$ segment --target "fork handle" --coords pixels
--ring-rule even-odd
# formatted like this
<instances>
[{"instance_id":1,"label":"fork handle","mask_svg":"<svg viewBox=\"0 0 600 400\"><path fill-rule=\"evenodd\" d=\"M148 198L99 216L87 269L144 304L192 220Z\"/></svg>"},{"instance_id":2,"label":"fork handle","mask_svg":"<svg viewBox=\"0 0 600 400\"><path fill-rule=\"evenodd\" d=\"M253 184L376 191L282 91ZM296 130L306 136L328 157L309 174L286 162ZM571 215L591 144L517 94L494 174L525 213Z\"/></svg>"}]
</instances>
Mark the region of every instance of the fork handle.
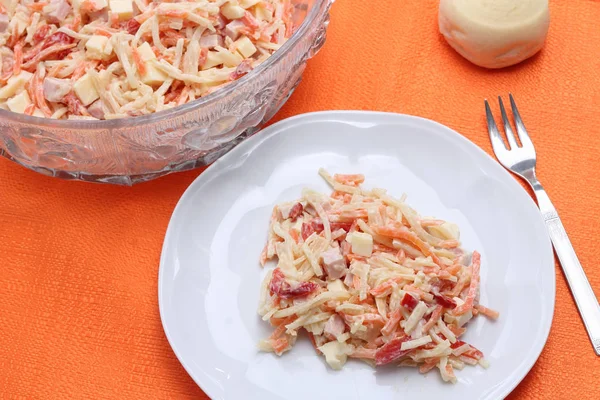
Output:
<instances>
[{"instance_id":1,"label":"fork handle","mask_svg":"<svg viewBox=\"0 0 600 400\"><path fill-rule=\"evenodd\" d=\"M532 186L535 192L548 232L572 293L596 354L600 357L600 305L580 263L556 210L542 186L536 180Z\"/></svg>"}]
</instances>

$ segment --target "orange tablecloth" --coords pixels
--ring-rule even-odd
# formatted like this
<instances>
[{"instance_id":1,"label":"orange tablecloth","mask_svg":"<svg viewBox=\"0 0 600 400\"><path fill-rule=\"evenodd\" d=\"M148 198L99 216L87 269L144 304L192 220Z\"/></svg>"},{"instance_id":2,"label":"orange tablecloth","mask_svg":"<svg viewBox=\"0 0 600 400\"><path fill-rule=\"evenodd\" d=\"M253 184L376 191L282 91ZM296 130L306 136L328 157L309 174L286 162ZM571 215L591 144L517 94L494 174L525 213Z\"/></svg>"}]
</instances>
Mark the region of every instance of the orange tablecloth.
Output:
<instances>
[{"instance_id":1,"label":"orange tablecloth","mask_svg":"<svg viewBox=\"0 0 600 400\"><path fill-rule=\"evenodd\" d=\"M157 303L157 273L162 242L171 212L182 192L201 171L178 174L131 188L69 182L48 178L1 159L0 172L0 398L207 398L178 363L162 332ZM600 295L600 267L596 264L600 231L600 112L600 2L587 0L551 1L551 31L547 45L540 55L518 67L492 72L473 67L452 51L437 32L437 1L376 1L341 0L334 4L327 43L317 57L310 62L302 83L277 118L318 110L357 109L390 111L424 116L448 125L490 152L484 119L483 98L513 92L538 150L539 176L554 201L593 287ZM535 367L510 397L528 399L598 399L600 362L593 352L563 276L557 266L557 294L554 321L547 345Z\"/></svg>"}]
</instances>

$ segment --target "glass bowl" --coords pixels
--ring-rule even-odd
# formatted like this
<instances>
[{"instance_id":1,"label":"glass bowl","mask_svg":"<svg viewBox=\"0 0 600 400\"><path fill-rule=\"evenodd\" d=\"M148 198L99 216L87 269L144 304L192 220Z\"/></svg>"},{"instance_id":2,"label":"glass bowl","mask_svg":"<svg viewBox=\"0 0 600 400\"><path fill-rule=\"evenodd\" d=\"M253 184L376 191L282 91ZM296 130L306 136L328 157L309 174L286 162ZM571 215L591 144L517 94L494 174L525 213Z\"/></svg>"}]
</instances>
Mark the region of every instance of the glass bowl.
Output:
<instances>
[{"instance_id":1,"label":"glass bowl","mask_svg":"<svg viewBox=\"0 0 600 400\"><path fill-rule=\"evenodd\" d=\"M291 0L295 7L294 19L299 27L289 40L267 60L242 78L198 100L167 110L144 116L102 121L53 120L14 113L0 109L0 154L30 169L48 175L66 179L128 185L150 180L174 172L186 170L210 164L244 139L258 131L284 104L300 81L308 59L315 55L324 43L329 19L329 9L334 0Z\"/></svg>"}]
</instances>

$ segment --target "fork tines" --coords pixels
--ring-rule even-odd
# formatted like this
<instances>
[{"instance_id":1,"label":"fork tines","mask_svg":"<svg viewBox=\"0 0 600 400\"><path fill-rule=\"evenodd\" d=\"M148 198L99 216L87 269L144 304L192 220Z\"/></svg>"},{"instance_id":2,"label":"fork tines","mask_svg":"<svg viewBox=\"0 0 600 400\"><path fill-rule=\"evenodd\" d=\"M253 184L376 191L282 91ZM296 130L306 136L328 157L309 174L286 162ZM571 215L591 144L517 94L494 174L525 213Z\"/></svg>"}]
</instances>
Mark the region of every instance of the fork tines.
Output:
<instances>
[{"instance_id":1,"label":"fork tines","mask_svg":"<svg viewBox=\"0 0 600 400\"><path fill-rule=\"evenodd\" d=\"M498 97L503 124L509 146L507 147L499 131L495 121L489 104L486 98L485 102L486 114L488 128L494 152L498 153L502 151L513 150L520 148L526 149L530 151L534 150L533 144L526 130L515 102L512 94L509 94L512 112L518 136L521 146L519 146L513 130L509 120L501 96Z\"/></svg>"}]
</instances>

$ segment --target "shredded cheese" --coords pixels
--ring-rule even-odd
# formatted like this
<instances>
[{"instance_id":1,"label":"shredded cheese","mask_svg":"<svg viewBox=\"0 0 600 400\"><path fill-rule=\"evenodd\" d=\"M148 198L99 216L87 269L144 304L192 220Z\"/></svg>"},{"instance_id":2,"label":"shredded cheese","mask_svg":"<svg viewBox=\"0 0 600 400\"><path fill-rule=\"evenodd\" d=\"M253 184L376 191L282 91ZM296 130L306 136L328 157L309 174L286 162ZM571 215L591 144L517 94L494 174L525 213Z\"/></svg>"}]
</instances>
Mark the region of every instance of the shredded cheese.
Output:
<instances>
[{"instance_id":1,"label":"shredded cheese","mask_svg":"<svg viewBox=\"0 0 600 400\"><path fill-rule=\"evenodd\" d=\"M408 350L418 348L428 343L432 342L432 340L431 336L427 335L417 339L401 343L401 350Z\"/></svg>"}]
</instances>

